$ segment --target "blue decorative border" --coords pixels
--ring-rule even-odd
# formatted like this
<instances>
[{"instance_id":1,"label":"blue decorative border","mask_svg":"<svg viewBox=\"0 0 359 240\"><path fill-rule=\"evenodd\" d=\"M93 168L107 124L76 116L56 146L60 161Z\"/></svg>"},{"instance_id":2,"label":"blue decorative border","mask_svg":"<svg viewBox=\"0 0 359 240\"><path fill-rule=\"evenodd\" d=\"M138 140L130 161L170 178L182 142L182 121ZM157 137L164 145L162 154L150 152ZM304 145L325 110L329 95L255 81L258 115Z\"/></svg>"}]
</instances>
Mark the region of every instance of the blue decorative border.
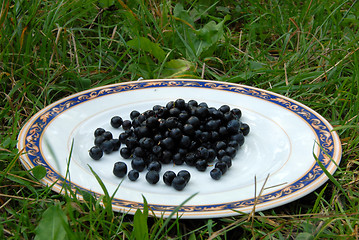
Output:
<instances>
[{"instance_id":1,"label":"blue decorative border","mask_svg":"<svg viewBox=\"0 0 359 240\"><path fill-rule=\"evenodd\" d=\"M49 106L48 109L41 114L34 116L34 120L24 135L26 139L19 139L24 142L26 154L32 166L41 165L45 167L47 171L46 179L52 182L56 182L56 186L61 186L66 182L72 189L76 193L78 188L82 191L89 191L79 186L69 182L61 176L50 166L46 163L45 158L40 150L40 139L47 125L57 116L63 112L77 105L92 99L106 95L113 94L141 89L168 87L180 87L205 88L233 92L254 97L274 103L294 113L308 123L312 128L316 135L321 147L319 151L318 159L327 169L331 162L330 158L334 158L336 149L341 150L341 146L335 146L335 142L331 130L331 126L323 122L318 114L301 104L295 101L270 92L251 87L235 84L221 82L198 80L154 80L150 81L140 81L111 85L83 92L59 101ZM320 177L324 174L317 162L304 176L292 184L274 192L269 193L256 199L249 199L222 204L193 206L184 206L179 209L179 212L204 212L219 211L244 208L279 199L294 193L304 188ZM113 199L113 206L120 208L136 209L143 207L143 203L140 203L118 199ZM165 205L167 206L151 204L150 206L153 211L166 212L171 211L178 206ZM92 194L100 196L97 192ZM339 163L340 159L335 159Z\"/></svg>"}]
</instances>

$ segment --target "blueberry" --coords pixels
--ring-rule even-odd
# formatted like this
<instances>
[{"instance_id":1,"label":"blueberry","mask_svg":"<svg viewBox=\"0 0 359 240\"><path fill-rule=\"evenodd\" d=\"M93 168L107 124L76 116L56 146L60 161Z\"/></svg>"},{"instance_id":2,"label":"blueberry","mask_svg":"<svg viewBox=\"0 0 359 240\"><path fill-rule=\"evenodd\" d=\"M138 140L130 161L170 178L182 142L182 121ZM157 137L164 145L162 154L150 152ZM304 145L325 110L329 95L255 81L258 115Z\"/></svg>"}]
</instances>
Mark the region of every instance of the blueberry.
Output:
<instances>
[{"instance_id":1,"label":"blueberry","mask_svg":"<svg viewBox=\"0 0 359 240\"><path fill-rule=\"evenodd\" d=\"M226 163L222 162L218 162L215 164L215 168L217 168L221 170L222 174L222 175L226 173L228 169L228 167Z\"/></svg>"},{"instance_id":2,"label":"blueberry","mask_svg":"<svg viewBox=\"0 0 359 240\"><path fill-rule=\"evenodd\" d=\"M233 108L231 111L232 113L236 118L238 120L241 118L242 114L241 110L237 108Z\"/></svg>"},{"instance_id":3,"label":"blueberry","mask_svg":"<svg viewBox=\"0 0 359 240\"><path fill-rule=\"evenodd\" d=\"M99 160L103 155L103 152L101 148L97 146L93 146L89 151L89 154L91 158L95 160Z\"/></svg>"},{"instance_id":4,"label":"blueberry","mask_svg":"<svg viewBox=\"0 0 359 240\"><path fill-rule=\"evenodd\" d=\"M189 181L191 177L190 173L186 170L182 170L178 172L177 175L178 176L183 177L186 183L186 185Z\"/></svg>"},{"instance_id":5,"label":"blueberry","mask_svg":"<svg viewBox=\"0 0 359 240\"><path fill-rule=\"evenodd\" d=\"M186 104L185 100L181 99L177 99L174 103L174 106L177 108L181 109L185 109L186 105Z\"/></svg>"},{"instance_id":6,"label":"blueberry","mask_svg":"<svg viewBox=\"0 0 359 240\"><path fill-rule=\"evenodd\" d=\"M132 181L136 181L139 177L139 172L137 170L133 169L131 170L130 170L128 174L128 178Z\"/></svg>"},{"instance_id":7,"label":"blueberry","mask_svg":"<svg viewBox=\"0 0 359 240\"><path fill-rule=\"evenodd\" d=\"M169 137L166 138L160 141L160 146L162 146L166 149L170 150L174 148L175 147L175 143L173 139Z\"/></svg>"},{"instance_id":8,"label":"blueberry","mask_svg":"<svg viewBox=\"0 0 359 240\"><path fill-rule=\"evenodd\" d=\"M161 169L161 163L157 161L153 161L149 163L147 167L148 171L155 171L159 172Z\"/></svg>"},{"instance_id":9,"label":"blueberry","mask_svg":"<svg viewBox=\"0 0 359 240\"><path fill-rule=\"evenodd\" d=\"M140 147L135 147L133 151L133 155L137 157L145 157L146 153L144 149Z\"/></svg>"},{"instance_id":10,"label":"blueberry","mask_svg":"<svg viewBox=\"0 0 359 240\"><path fill-rule=\"evenodd\" d=\"M121 143L119 139L110 139L112 140L108 140L112 143L113 147L113 151L118 151L120 148L121 147Z\"/></svg>"},{"instance_id":11,"label":"blueberry","mask_svg":"<svg viewBox=\"0 0 359 240\"><path fill-rule=\"evenodd\" d=\"M240 132L236 134L231 136L230 139L231 140L237 141L236 142L240 145L238 146L242 146L243 145L245 141L244 134L241 132Z\"/></svg>"},{"instance_id":12,"label":"blueberry","mask_svg":"<svg viewBox=\"0 0 359 240\"><path fill-rule=\"evenodd\" d=\"M227 105L222 105L219 109L219 111L223 112L224 113L225 113L230 111L230 107Z\"/></svg>"},{"instance_id":13,"label":"blueberry","mask_svg":"<svg viewBox=\"0 0 359 240\"><path fill-rule=\"evenodd\" d=\"M131 111L130 115L130 119L132 120L140 115L140 112L136 110L132 110L134 111Z\"/></svg>"},{"instance_id":14,"label":"blueberry","mask_svg":"<svg viewBox=\"0 0 359 240\"><path fill-rule=\"evenodd\" d=\"M103 151L104 153L109 154L113 151L114 147L114 146L111 140L107 140L109 141L104 141L100 146L100 147Z\"/></svg>"},{"instance_id":15,"label":"blueberry","mask_svg":"<svg viewBox=\"0 0 359 240\"><path fill-rule=\"evenodd\" d=\"M94 141L95 146L99 146L106 140L104 136L102 135L98 136L97 136Z\"/></svg>"},{"instance_id":16,"label":"blueberry","mask_svg":"<svg viewBox=\"0 0 359 240\"><path fill-rule=\"evenodd\" d=\"M122 125L123 121L123 120L122 118L118 116L114 116L113 118L112 116L110 123L113 128L118 128Z\"/></svg>"},{"instance_id":17,"label":"blueberry","mask_svg":"<svg viewBox=\"0 0 359 240\"><path fill-rule=\"evenodd\" d=\"M169 134L172 139L176 140L181 138L182 137L182 133L180 129L178 128L174 128L170 130Z\"/></svg>"},{"instance_id":18,"label":"blueberry","mask_svg":"<svg viewBox=\"0 0 359 240\"><path fill-rule=\"evenodd\" d=\"M171 186L173 180L176 176L176 174L172 171L166 171L163 176L163 180L166 185Z\"/></svg>"},{"instance_id":19,"label":"blueberry","mask_svg":"<svg viewBox=\"0 0 359 240\"><path fill-rule=\"evenodd\" d=\"M189 100L188 103L189 106L197 107L198 106L198 102L195 100Z\"/></svg>"},{"instance_id":20,"label":"blueberry","mask_svg":"<svg viewBox=\"0 0 359 240\"><path fill-rule=\"evenodd\" d=\"M191 143L191 139L190 137L186 135L182 135L181 139L179 143L179 146L183 148L187 148L189 147Z\"/></svg>"},{"instance_id":21,"label":"blueberry","mask_svg":"<svg viewBox=\"0 0 359 240\"><path fill-rule=\"evenodd\" d=\"M134 169L140 172L142 172L145 168L146 165L144 159L139 157L136 157L132 159L131 163L132 169Z\"/></svg>"},{"instance_id":22,"label":"blueberry","mask_svg":"<svg viewBox=\"0 0 359 240\"><path fill-rule=\"evenodd\" d=\"M177 175L176 178L175 176L172 182L172 186L177 190L180 191L184 189L186 185L187 184L185 179L182 177Z\"/></svg>"},{"instance_id":23,"label":"blueberry","mask_svg":"<svg viewBox=\"0 0 359 240\"><path fill-rule=\"evenodd\" d=\"M113 136L111 132L110 131L106 131L101 135L104 136L106 140L109 140L113 138Z\"/></svg>"},{"instance_id":24,"label":"blueberry","mask_svg":"<svg viewBox=\"0 0 359 240\"><path fill-rule=\"evenodd\" d=\"M220 161L226 164L229 169L232 165L232 158L230 156L226 155L222 157Z\"/></svg>"},{"instance_id":25,"label":"blueberry","mask_svg":"<svg viewBox=\"0 0 359 240\"><path fill-rule=\"evenodd\" d=\"M124 130L129 130L132 126L132 124L130 120L124 120L122 124L123 131Z\"/></svg>"},{"instance_id":26,"label":"blueberry","mask_svg":"<svg viewBox=\"0 0 359 240\"><path fill-rule=\"evenodd\" d=\"M215 180L219 180L222 176L222 171L218 168L213 168L210 172L210 174L211 178Z\"/></svg>"},{"instance_id":27,"label":"blueberry","mask_svg":"<svg viewBox=\"0 0 359 240\"><path fill-rule=\"evenodd\" d=\"M184 159L185 163L189 166L193 166L195 165L196 157L195 153L191 152L189 153L187 153Z\"/></svg>"},{"instance_id":28,"label":"blueberry","mask_svg":"<svg viewBox=\"0 0 359 240\"><path fill-rule=\"evenodd\" d=\"M227 145L226 144L224 141L218 141L215 146L215 150L220 151L218 150L225 149Z\"/></svg>"},{"instance_id":29,"label":"blueberry","mask_svg":"<svg viewBox=\"0 0 359 240\"><path fill-rule=\"evenodd\" d=\"M152 171L148 171L145 177L148 183L149 182L151 184L156 184L159 180L159 173L156 171L150 170Z\"/></svg>"},{"instance_id":30,"label":"blueberry","mask_svg":"<svg viewBox=\"0 0 359 240\"><path fill-rule=\"evenodd\" d=\"M180 153L179 152L173 155L173 159L172 159L174 164L177 165L182 165L184 163L184 159Z\"/></svg>"},{"instance_id":31,"label":"blueberry","mask_svg":"<svg viewBox=\"0 0 359 240\"><path fill-rule=\"evenodd\" d=\"M149 137L144 137L139 140L139 144L142 148L147 149L151 149L154 145L155 143L153 139Z\"/></svg>"},{"instance_id":32,"label":"blueberry","mask_svg":"<svg viewBox=\"0 0 359 240\"><path fill-rule=\"evenodd\" d=\"M152 116L150 117L146 120L146 126L152 129L154 129L158 127L159 125L159 121L157 117Z\"/></svg>"},{"instance_id":33,"label":"blueberry","mask_svg":"<svg viewBox=\"0 0 359 240\"><path fill-rule=\"evenodd\" d=\"M94 132L94 136L97 137L101 135L105 132L105 129L101 128L97 128Z\"/></svg>"},{"instance_id":34,"label":"blueberry","mask_svg":"<svg viewBox=\"0 0 359 240\"><path fill-rule=\"evenodd\" d=\"M202 172L206 170L208 165L207 166L207 161L205 160L200 160L196 161L196 162L195 166L198 171L202 171Z\"/></svg>"},{"instance_id":35,"label":"blueberry","mask_svg":"<svg viewBox=\"0 0 359 240\"><path fill-rule=\"evenodd\" d=\"M191 136L195 133L195 129L193 125L188 123L184 125L183 128L183 132L187 135Z\"/></svg>"},{"instance_id":36,"label":"blueberry","mask_svg":"<svg viewBox=\"0 0 359 240\"><path fill-rule=\"evenodd\" d=\"M237 120L232 120L228 122L227 127L227 131L232 134L233 134L237 133L240 127L240 122Z\"/></svg>"},{"instance_id":37,"label":"blueberry","mask_svg":"<svg viewBox=\"0 0 359 240\"><path fill-rule=\"evenodd\" d=\"M174 107L170 109L169 112L170 115L176 117L178 117L181 112L181 110L179 108L175 107Z\"/></svg>"},{"instance_id":38,"label":"blueberry","mask_svg":"<svg viewBox=\"0 0 359 240\"><path fill-rule=\"evenodd\" d=\"M128 137L125 142L126 146L130 149L133 149L138 146L138 142L136 137Z\"/></svg>"},{"instance_id":39,"label":"blueberry","mask_svg":"<svg viewBox=\"0 0 359 240\"><path fill-rule=\"evenodd\" d=\"M114 164L113 173L114 175L120 178L124 177L125 175L126 177L127 171L127 165L123 162L117 162Z\"/></svg>"},{"instance_id":40,"label":"blueberry","mask_svg":"<svg viewBox=\"0 0 359 240\"><path fill-rule=\"evenodd\" d=\"M227 146L227 148L225 150L228 156L231 156L229 157L234 158L237 152L236 148L231 146Z\"/></svg>"},{"instance_id":41,"label":"blueberry","mask_svg":"<svg viewBox=\"0 0 359 240\"><path fill-rule=\"evenodd\" d=\"M200 122L199 118L195 116L191 116L187 121L187 123L191 125L195 128L198 128L200 126Z\"/></svg>"},{"instance_id":42,"label":"blueberry","mask_svg":"<svg viewBox=\"0 0 359 240\"><path fill-rule=\"evenodd\" d=\"M120 155L125 159L129 159L131 157L132 153L130 149L126 147L124 147L120 149Z\"/></svg>"},{"instance_id":43,"label":"blueberry","mask_svg":"<svg viewBox=\"0 0 359 240\"><path fill-rule=\"evenodd\" d=\"M245 123L241 123L240 128L240 129L244 136L247 136L250 130L249 125Z\"/></svg>"}]
</instances>

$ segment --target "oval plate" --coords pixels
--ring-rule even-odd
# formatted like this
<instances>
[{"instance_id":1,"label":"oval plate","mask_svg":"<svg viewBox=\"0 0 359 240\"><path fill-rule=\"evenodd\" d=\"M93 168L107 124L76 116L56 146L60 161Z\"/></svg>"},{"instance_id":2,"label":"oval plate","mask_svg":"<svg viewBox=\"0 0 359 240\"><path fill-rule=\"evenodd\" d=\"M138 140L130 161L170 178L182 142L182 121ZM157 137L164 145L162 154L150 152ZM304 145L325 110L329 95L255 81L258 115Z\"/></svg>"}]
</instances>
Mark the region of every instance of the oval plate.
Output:
<instances>
[{"instance_id":1,"label":"oval plate","mask_svg":"<svg viewBox=\"0 0 359 240\"><path fill-rule=\"evenodd\" d=\"M45 185L49 185L55 192L62 192L63 184L67 183L74 192L86 191L98 197L104 194L100 185L89 167L100 177L110 195L114 194L112 205L114 210L133 214L139 208L143 207L143 196L155 215L168 217L176 207L185 202L177 212L184 218L208 218L229 216L274 208L301 198L321 186L328 178L323 169L333 174L339 164L341 157L341 145L338 135L332 130L332 126L320 115L308 107L298 102L278 94L252 87L231 83L202 80L185 79L181 80L148 80L115 84L92 89L75 94L60 100L39 111L24 125L18 137L18 149L24 152L19 159L27 170L42 164L46 169L48 174L40 181ZM161 174L170 168L176 172L182 169L189 170L193 178L182 192L166 186L162 181L155 185L147 184L143 172L137 182L116 178L112 173L113 164L118 161L131 162L121 158L119 151L104 156L100 161L94 161L89 157L88 151L94 143L93 131L98 127L102 127L112 132L116 138L122 130L112 128L109 123L112 116L118 115L128 120L131 110L146 111L156 104L163 105L178 98L189 100L194 99L217 108L224 104L243 110L241 120L252 128L244 144L239 150L229 171L218 182L209 177L209 167L204 173L184 165L180 166L166 165L162 167ZM82 195L76 194L80 200Z\"/></svg>"}]
</instances>

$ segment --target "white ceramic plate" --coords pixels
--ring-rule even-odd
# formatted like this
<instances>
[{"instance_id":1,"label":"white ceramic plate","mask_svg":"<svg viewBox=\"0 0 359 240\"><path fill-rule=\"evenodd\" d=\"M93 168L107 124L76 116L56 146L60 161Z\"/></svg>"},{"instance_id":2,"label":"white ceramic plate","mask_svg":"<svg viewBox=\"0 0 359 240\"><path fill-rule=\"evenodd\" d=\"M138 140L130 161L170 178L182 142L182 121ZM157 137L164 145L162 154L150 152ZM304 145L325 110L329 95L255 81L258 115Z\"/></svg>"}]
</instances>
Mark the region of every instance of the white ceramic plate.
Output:
<instances>
[{"instance_id":1,"label":"white ceramic plate","mask_svg":"<svg viewBox=\"0 0 359 240\"><path fill-rule=\"evenodd\" d=\"M279 206L293 201L313 191L324 183L328 178L316 160L320 161L329 173L334 173L341 158L341 143L336 133L332 131L332 126L320 115L308 107L296 101L274 93L256 88L230 83L189 79L187 80L158 80L130 82L100 87L75 94L54 103L41 110L30 119L21 130L18 139L18 148L25 151L20 160L27 170L41 164L47 169L47 175L41 182L46 185L52 185L53 190L60 192L64 181L70 183L73 190L80 189L99 197L103 192L99 184L90 170L89 165L100 176L111 196L121 182L113 202L113 210L133 213L143 206L143 195L156 216L167 216L179 205L195 193L198 193L178 210L179 214L184 218L204 218L229 216L244 212L259 211ZM125 177L123 181L112 174L113 163L122 160L129 164L130 160L123 160L118 152L106 155L99 161L92 160L87 153L93 144L93 131L98 127L103 127L117 136L122 131L112 128L109 123L112 116L118 115L128 120L131 110L145 111L157 104L163 105L178 98L189 100L194 99L200 102L206 102L209 106L218 107L226 103L232 108L241 108L243 116L241 120L249 125L251 130L245 142L234 159L232 168L218 181L212 180L209 174L210 168L202 173L191 167L167 165L162 168L162 174L168 169L176 171L183 169L189 170L192 176L191 180L183 191L177 191L167 186L161 181L154 186L147 183L143 172L135 183ZM65 179L72 142L73 146L72 156L69 165L69 178Z\"/></svg>"}]
</instances>

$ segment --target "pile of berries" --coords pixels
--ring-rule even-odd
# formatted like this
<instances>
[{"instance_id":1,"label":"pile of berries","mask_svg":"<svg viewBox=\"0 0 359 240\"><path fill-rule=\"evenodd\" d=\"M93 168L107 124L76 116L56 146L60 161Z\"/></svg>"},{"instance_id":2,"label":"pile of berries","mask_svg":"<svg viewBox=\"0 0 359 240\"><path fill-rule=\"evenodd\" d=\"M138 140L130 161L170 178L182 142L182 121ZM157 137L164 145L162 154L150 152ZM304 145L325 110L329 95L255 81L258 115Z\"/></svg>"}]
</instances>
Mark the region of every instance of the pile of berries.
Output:
<instances>
[{"instance_id":1,"label":"pile of berries","mask_svg":"<svg viewBox=\"0 0 359 240\"><path fill-rule=\"evenodd\" d=\"M156 184L160 178L160 172L162 164L186 165L195 167L199 171L205 172L209 166L214 166L210 172L210 176L217 181L223 176L232 165L232 161L240 147L244 144L245 138L250 129L248 124L241 122L241 110L237 108L230 109L229 105L223 105L219 108L209 107L205 102L199 103L194 100L186 101L182 99L168 102L165 106L156 105L150 110L141 113L135 110L130 113L130 120L124 120L119 116L112 117L110 122L113 129L122 127L123 131L118 138L113 138L112 133L101 128L97 128L94 133L95 138L93 147L89 151L89 155L95 160L99 160L104 154L109 154L114 151L120 151L120 155L125 159L131 159L131 168L129 172L126 163L122 161L115 163L113 170L114 175L121 178L127 176L132 181L137 180L141 171L147 170L146 179L150 184ZM183 170L176 174L172 171L166 171L162 177L165 184L173 187L177 190L183 190L190 178L190 172Z\"/></svg>"}]
</instances>

